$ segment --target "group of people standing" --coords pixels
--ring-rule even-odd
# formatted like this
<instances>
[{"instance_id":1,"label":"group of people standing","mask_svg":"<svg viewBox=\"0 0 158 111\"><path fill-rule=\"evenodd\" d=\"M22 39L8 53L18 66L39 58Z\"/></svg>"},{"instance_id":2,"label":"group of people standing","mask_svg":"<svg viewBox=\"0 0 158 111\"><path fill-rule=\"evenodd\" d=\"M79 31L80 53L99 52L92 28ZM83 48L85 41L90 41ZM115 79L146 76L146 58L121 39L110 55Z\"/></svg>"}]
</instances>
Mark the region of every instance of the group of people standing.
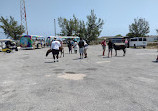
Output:
<instances>
[{"instance_id":1,"label":"group of people standing","mask_svg":"<svg viewBox=\"0 0 158 111\"><path fill-rule=\"evenodd\" d=\"M72 48L74 48L74 52L76 55L79 48L80 58L81 59L83 59L83 55L85 59L86 57L87 59L87 54L88 44L85 42L87 41L85 41L81 38L79 42L79 43L76 41L70 40L72 41L68 41L68 42L67 46L68 44L69 54L71 53L72 55ZM56 39L58 38L54 38L54 39L51 44L51 51L53 55L54 62L59 62L58 57L59 59L59 51L62 45L63 44Z\"/></svg>"},{"instance_id":2,"label":"group of people standing","mask_svg":"<svg viewBox=\"0 0 158 111\"><path fill-rule=\"evenodd\" d=\"M74 47L74 53L77 54L79 48L80 58L81 59L83 59L83 55L85 59L86 57L87 59L87 53L88 45L84 39L83 41L82 37L79 42L79 43L76 41L70 40L72 41L68 41L68 43L69 55L71 53L72 55L72 50Z\"/></svg>"},{"instance_id":3,"label":"group of people standing","mask_svg":"<svg viewBox=\"0 0 158 111\"><path fill-rule=\"evenodd\" d=\"M87 58L87 53L88 45L85 40L84 41L81 37L79 43L77 41L73 41L73 40L68 41L67 46L68 44L69 54L71 53L72 55L72 50L74 47L74 53L77 54L79 48L80 58L80 59ZM56 58L58 63L58 60L59 50L62 44L63 43L61 43L54 38L54 41L52 41L51 47L54 60L54 62L56 62L55 60ZM104 57L106 48L107 44L108 46L108 57L110 57L110 54L112 58L112 54L113 44L111 40L108 41L108 43L106 43L106 38L104 38L104 39L101 43L103 50L102 56L103 55Z\"/></svg>"}]
</instances>

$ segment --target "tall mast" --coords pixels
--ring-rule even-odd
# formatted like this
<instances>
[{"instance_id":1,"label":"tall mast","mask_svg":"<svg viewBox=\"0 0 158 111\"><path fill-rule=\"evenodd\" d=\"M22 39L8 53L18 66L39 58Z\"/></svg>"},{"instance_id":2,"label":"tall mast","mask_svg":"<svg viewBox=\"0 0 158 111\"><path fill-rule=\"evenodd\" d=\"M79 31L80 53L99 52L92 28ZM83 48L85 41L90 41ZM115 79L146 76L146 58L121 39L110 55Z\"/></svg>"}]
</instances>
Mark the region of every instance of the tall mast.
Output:
<instances>
[{"instance_id":1,"label":"tall mast","mask_svg":"<svg viewBox=\"0 0 158 111\"><path fill-rule=\"evenodd\" d=\"M23 25L25 27L25 31L27 34L28 35L27 21L26 14L25 1L26 0L20 0L20 8L21 22L21 27Z\"/></svg>"}]
</instances>

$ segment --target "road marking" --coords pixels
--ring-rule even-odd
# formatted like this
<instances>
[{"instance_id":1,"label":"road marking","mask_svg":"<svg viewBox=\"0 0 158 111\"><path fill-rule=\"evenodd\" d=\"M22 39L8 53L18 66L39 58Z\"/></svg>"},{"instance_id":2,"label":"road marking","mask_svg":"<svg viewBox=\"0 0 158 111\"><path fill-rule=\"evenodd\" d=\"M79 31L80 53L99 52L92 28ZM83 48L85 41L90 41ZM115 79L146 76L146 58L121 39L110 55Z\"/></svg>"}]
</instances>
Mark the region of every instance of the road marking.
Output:
<instances>
[{"instance_id":1,"label":"road marking","mask_svg":"<svg viewBox=\"0 0 158 111\"><path fill-rule=\"evenodd\" d=\"M108 63L112 61L99 61L95 63L99 64L104 63Z\"/></svg>"}]
</instances>

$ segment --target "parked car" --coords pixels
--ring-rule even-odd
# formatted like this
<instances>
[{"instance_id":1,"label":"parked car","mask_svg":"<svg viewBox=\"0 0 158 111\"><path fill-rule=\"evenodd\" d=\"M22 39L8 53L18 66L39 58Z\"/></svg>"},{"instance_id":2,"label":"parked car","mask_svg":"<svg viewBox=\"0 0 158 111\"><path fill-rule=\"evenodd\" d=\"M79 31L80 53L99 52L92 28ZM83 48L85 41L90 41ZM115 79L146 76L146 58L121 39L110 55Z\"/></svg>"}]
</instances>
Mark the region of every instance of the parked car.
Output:
<instances>
[{"instance_id":1,"label":"parked car","mask_svg":"<svg viewBox=\"0 0 158 111\"><path fill-rule=\"evenodd\" d=\"M133 37L135 38L131 38L129 42L129 46L132 47L136 48L137 47L141 47L145 48L147 45L147 41L146 37Z\"/></svg>"}]
</instances>

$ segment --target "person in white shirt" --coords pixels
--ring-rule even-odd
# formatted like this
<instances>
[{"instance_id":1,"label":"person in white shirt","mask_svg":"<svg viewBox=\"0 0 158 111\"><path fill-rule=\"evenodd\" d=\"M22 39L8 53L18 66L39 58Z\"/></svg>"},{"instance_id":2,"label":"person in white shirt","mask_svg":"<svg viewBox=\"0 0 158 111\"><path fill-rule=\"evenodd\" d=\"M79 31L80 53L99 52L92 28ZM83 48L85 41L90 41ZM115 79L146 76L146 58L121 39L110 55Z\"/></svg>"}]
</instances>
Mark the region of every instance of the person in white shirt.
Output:
<instances>
[{"instance_id":1,"label":"person in white shirt","mask_svg":"<svg viewBox=\"0 0 158 111\"><path fill-rule=\"evenodd\" d=\"M83 58L87 58L87 54L88 44L87 45L86 41L84 41L84 53L85 57Z\"/></svg>"},{"instance_id":2,"label":"person in white shirt","mask_svg":"<svg viewBox=\"0 0 158 111\"><path fill-rule=\"evenodd\" d=\"M74 50L75 54L77 54L78 44L76 40L73 45Z\"/></svg>"},{"instance_id":3,"label":"person in white shirt","mask_svg":"<svg viewBox=\"0 0 158 111\"><path fill-rule=\"evenodd\" d=\"M60 42L55 39L57 38L54 38L54 41L52 41L51 47L54 60L55 63L55 54L56 56L57 62L58 62L59 48L60 46L61 48L61 46Z\"/></svg>"}]
</instances>

